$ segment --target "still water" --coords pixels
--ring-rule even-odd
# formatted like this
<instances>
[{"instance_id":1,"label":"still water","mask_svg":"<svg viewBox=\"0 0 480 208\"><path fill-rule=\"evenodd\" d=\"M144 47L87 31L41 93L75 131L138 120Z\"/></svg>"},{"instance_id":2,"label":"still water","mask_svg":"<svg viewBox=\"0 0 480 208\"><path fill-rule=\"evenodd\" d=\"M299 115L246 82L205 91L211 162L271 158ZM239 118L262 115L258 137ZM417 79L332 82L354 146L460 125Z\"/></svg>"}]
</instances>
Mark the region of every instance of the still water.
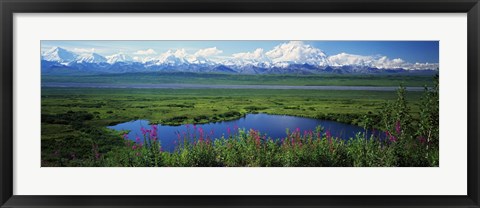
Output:
<instances>
[{"instance_id":1,"label":"still water","mask_svg":"<svg viewBox=\"0 0 480 208\"><path fill-rule=\"evenodd\" d=\"M347 140L354 137L359 132L365 132L364 128L357 126L333 121L291 116L263 114L247 114L246 116L236 120L203 124L199 124L195 126L191 125L170 126L159 124L157 126L157 133L162 146L163 150L171 152L175 149L179 136L182 138L188 132L192 134L200 129L210 138L220 138L223 136L228 137L228 135L236 133L237 129L244 129L248 131L249 129L259 130L262 135L264 134L273 139L286 138L286 129L289 128L291 132L299 128L302 133L305 131L315 131L316 127L320 125L326 130L330 131L332 136ZM142 128L147 129L152 129L148 120L135 120L107 127L116 130L129 130L128 138L135 141L138 136L143 142Z\"/></svg>"}]
</instances>

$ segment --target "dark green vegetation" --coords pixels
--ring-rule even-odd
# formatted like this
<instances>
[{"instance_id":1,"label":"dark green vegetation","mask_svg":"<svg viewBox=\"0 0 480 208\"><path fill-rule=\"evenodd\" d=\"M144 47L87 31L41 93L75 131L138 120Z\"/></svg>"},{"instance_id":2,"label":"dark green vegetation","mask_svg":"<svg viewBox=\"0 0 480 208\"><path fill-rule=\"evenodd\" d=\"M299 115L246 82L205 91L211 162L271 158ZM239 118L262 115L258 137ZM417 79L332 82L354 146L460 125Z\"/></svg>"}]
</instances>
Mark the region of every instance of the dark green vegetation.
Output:
<instances>
[{"instance_id":1,"label":"dark green vegetation","mask_svg":"<svg viewBox=\"0 0 480 208\"><path fill-rule=\"evenodd\" d=\"M362 116L366 114L378 119L378 113L385 100L394 100L396 95L392 92L356 91L324 91L302 90L194 90L182 89L178 90L112 89L44 88L42 92L42 158L44 166L91 166L96 150L102 155L122 143L119 134L106 129L105 126L136 119L146 119L160 123L174 124L189 123L204 123L214 121L235 119L249 112L261 112L275 114L283 114L336 120L344 122L362 125ZM418 115L418 106L421 92L410 92L409 97L409 105Z\"/></svg>"},{"instance_id":2,"label":"dark green vegetation","mask_svg":"<svg viewBox=\"0 0 480 208\"><path fill-rule=\"evenodd\" d=\"M42 76L42 82L52 82L69 83L73 82L82 83L106 83L129 84L170 84L174 83L181 84L206 84L210 85L214 84L231 85L284 85L311 86L315 85L320 86L398 86L402 84L413 87L422 87L426 84L431 86L431 75L399 75L395 74L391 75L349 75L333 74L311 75L249 75L229 74L207 73L198 73L180 72L172 73L152 72L146 73L101 74L99 75L84 75L72 76L46 75Z\"/></svg>"},{"instance_id":3,"label":"dark green vegetation","mask_svg":"<svg viewBox=\"0 0 480 208\"><path fill-rule=\"evenodd\" d=\"M354 124L358 124L359 120L364 114L378 112L385 100L395 100L395 92L370 91L279 90L253 89L109 89L53 88L42 88L42 113L43 117L62 114L71 111L86 111L95 118L84 122L100 126L106 126L136 119L145 119L157 123L176 125L184 123L205 123L216 121L236 119L248 113L261 113L291 115L333 120ZM414 112L418 112L417 105L423 92L409 92L407 97Z\"/></svg>"},{"instance_id":4,"label":"dark green vegetation","mask_svg":"<svg viewBox=\"0 0 480 208\"><path fill-rule=\"evenodd\" d=\"M366 91L281 90L249 89L120 89L42 88L42 166L438 166L438 86L431 92L405 92L402 88L398 92ZM354 124L369 128L374 127L382 130L387 136L388 140L366 139L360 134L357 139L346 142L332 138L320 128L313 132L302 133L293 131L282 141L274 141L262 137L262 132L240 130L229 140L219 140L214 143L197 137L195 143L186 142L184 147L173 153L161 152L161 144L155 142L151 135L145 135L152 144L143 146L134 145L131 141L125 141L120 137L122 133L109 130L105 126L137 119L144 119L158 123L174 125L190 123L202 123L236 119L248 113L282 114L332 120Z\"/></svg>"},{"instance_id":5,"label":"dark green vegetation","mask_svg":"<svg viewBox=\"0 0 480 208\"><path fill-rule=\"evenodd\" d=\"M260 132L254 130L236 129L225 138L213 140L200 128L193 127L193 132L189 130L177 140L179 145L175 152L171 153L162 151L155 126L150 130L143 131L143 144L134 143L124 135L124 144L103 155L99 154L95 149L91 150L95 156L91 164L96 166L133 167L163 166L170 167L315 167L349 167L353 166L384 167L408 166L415 167L435 167L439 165L438 108L438 88L424 94L420 107L422 116L413 124L410 110L406 100L404 88L400 88L394 101L389 102L381 109L382 115L378 123L387 137L383 140L373 137L365 139L364 134L357 134L355 138L346 141L332 137L329 131L319 127L314 131L307 131L303 133L298 129L292 131L286 130L286 137L276 140L267 137ZM372 125L372 116L364 115L364 127Z\"/></svg>"}]
</instances>

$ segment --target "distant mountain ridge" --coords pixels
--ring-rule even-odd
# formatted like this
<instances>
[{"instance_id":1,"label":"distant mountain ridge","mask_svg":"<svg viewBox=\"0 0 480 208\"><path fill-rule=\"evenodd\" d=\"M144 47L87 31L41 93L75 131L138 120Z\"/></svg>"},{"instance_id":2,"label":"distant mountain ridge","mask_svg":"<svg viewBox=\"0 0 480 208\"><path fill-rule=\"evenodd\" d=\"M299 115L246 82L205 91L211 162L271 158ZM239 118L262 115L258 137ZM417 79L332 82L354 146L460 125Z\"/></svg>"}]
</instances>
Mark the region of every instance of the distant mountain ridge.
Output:
<instances>
[{"instance_id":1,"label":"distant mountain ridge","mask_svg":"<svg viewBox=\"0 0 480 208\"><path fill-rule=\"evenodd\" d=\"M240 54L234 59L219 61L214 61L201 56L187 56L184 51L179 50L175 51L168 51L157 57L150 57L140 60L131 57L122 53L115 54L108 56L103 56L94 52L78 54L68 50L59 47L55 47L41 54L41 66L42 74L65 74L90 73L115 73L138 72L182 72L215 73L260 74L320 74L324 73L343 74L366 74L389 73L434 74L438 73L438 64L427 64L417 63L408 65L410 69L401 67L402 61L394 67L391 66L397 59L392 60L386 64L382 65L382 57L375 60L367 59L344 53L329 57L322 51L305 44L284 44L282 50L273 50L266 53L271 59L267 60L262 51L256 51L253 53ZM282 51L302 51L302 57L297 57L292 61L291 54L287 54ZM350 64L345 64L343 60L348 60ZM378 65L382 67L375 67Z\"/></svg>"}]
</instances>

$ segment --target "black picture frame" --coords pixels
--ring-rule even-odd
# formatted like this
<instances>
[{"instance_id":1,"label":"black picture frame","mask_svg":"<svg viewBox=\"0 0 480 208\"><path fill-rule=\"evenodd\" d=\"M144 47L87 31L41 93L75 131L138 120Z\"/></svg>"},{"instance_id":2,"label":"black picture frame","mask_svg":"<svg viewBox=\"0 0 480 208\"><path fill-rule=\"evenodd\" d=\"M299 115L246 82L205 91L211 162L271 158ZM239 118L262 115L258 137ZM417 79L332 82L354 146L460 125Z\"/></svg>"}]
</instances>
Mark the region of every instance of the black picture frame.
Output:
<instances>
[{"instance_id":1,"label":"black picture frame","mask_svg":"<svg viewBox=\"0 0 480 208\"><path fill-rule=\"evenodd\" d=\"M479 50L479 20L480 6L478 0L365 0L257 0L253 1L243 0L147 0L70 0L0 0L1 16L1 56L0 112L1 120L0 133L1 137L0 148L0 207L188 207L344 207L480 207L479 153L480 149L479 143L480 133L478 129L480 81L479 66L480 55ZM118 13L116 12L129 13L191 13L205 12L220 13L285 13L407 13L468 13L468 19L468 180L468 195L464 196L351 196L166 196L35 196L13 195L13 122L14 118L12 112L15 107L13 101L13 13Z\"/></svg>"}]
</instances>

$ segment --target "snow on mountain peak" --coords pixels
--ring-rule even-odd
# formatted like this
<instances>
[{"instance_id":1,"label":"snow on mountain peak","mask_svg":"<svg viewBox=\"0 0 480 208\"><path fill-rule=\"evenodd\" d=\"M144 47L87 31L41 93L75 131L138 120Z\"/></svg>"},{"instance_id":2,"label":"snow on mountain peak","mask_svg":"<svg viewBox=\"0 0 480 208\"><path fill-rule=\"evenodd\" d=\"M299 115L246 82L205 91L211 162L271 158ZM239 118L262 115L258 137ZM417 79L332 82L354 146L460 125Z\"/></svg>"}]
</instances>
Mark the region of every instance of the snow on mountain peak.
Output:
<instances>
[{"instance_id":1,"label":"snow on mountain peak","mask_svg":"<svg viewBox=\"0 0 480 208\"><path fill-rule=\"evenodd\" d=\"M48 61L57 62L63 64L65 64L73 61L76 60L77 56L76 54L72 52L62 48L58 47L54 47L42 54L42 59Z\"/></svg>"},{"instance_id":2,"label":"snow on mountain peak","mask_svg":"<svg viewBox=\"0 0 480 208\"><path fill-rule=\"evenodd\" d=\"M150 61L154 62L154 65L161 65L163 64L170 65L174 66L183 64L187 62L185 58L186 57L186 53L185 49L179 49L175 51L169 50L166 52L161 54L156 58Z\"/></svg>"},{"instance_id":3,"label":"snow on mountain peak","mask_svg":"<svg viewBox=\"0 0 480 208\"><path fill-rule=\"evenodd\" d=\"M112 64L119 62L133 62L134 60L134 59L127 55L123 53L116 53L118 54L114 54L109 56L104 57L107 59L107 63Z\"/></svg>"},{"instance_id":4,"label":"snow on mountain peak","mask_svg":"<svg viewBox=\"0 0 480 208\"><path fill-rule=\"evenodd\" d=\"M310 45L306 44L301 41L289 41L291 42L280 44L282 45L277 46L272 50L266 52L266 56L270 59L273 64L278 65L284 66L290 64L307 64L321 66L325 66L329 65L328 59L326 54L321 50Z\"/></svg>"},{"instance_id":5,"label":"snow on mountain peak","mask_svg":"<svg viewBox=\"0 0 480 208\"><path fill-rule=\"evenodd\" d=\"M85 54L81 54L76 58L77 63L102 63L107 62L107 59L104 57L96 53L87 53Z\"/></svg>"},{"instance_id":6,"label":"snow on mountain peak","mask_svg":"<svg viewBox=\"0 0 480 208\"><path fill-rule=\"evenodd\" d=\"M411 63L399 58L391 59L385 56L376 55L370 56L350 54L344 52L336 55L329 56L320 49L300 41L290 41L282 43L267 52L262 48L258 48L253 51L237 53L223 56L219 56L223 51L215 47L200 49L192 53L188 53L186 49L171 49L158 55L156 53L143 53L135 52L135 57L131 57L121 52L105 57L92 51L80 52L75 53L59 47L54 47L42 53L42 60L56 62L65 65L71 65L74 63L107 63L112 65L119 62L123 63L140 64L144 67L157 66L163 66L167 67L178 66L182 69L191 68L197 70L197 64L201 67L220 66L225 66L237 70L245 69L250 70L257 68L270 69L277 70L281 69L290 70L296 70L306 66L310 70L314 68L322 69L327 66L335 67L356 66L363 68L392 69L421 70L438 70L439 66L438 63Z\"/></svg>"}]
</instances>

